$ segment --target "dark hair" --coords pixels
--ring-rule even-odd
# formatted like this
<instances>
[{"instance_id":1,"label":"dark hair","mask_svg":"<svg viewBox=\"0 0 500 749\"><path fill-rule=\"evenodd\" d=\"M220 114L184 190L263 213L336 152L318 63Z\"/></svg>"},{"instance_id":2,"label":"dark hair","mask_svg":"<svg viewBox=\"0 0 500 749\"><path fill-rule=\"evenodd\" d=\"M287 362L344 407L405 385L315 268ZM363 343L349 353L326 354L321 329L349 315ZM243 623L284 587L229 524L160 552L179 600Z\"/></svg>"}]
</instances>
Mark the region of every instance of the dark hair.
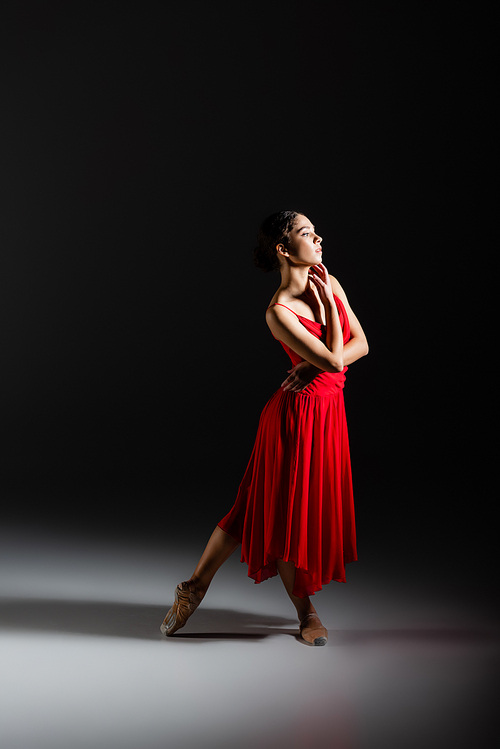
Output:
<instances>
[{"instance_id":1,"label":"dark hair","mask_svg":"<svg viewBox=\"0 0 500 749\"><path fill-rule=\"evenodd\" d=\"M261 225L257 237L258 245L254 252L254 261L256 266L267 272L280 269L279 261L277 256L276 245L282 243L286 246L289 239L289 234L293 226L295 220L301 213L294 211L282 211L273 214L266 218Z\"/></svg>"}]
</instances>

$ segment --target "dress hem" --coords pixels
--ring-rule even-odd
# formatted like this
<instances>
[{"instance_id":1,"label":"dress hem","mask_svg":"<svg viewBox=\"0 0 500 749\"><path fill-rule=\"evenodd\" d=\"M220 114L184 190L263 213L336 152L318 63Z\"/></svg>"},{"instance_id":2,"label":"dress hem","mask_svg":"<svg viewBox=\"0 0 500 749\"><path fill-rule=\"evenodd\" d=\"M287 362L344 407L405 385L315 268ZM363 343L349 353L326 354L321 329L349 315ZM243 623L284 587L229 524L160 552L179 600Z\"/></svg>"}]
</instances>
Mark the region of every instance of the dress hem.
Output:
<instances>
[{"instance_id":1,"label":"dress hem","mask_svg":"<svg viewBox=\"0 0 500 749\"><path fill-rule=\"evenodd\" d=\"M248 568L247 576L254 581L255 584L259 584L279 575L276 565L277 560L283 557L274 557L268 554L265 564L255 570L250 570L250 564L243 554L241 555L240 562L246 564ZM304 589L298 590L292 590L293 594L300 598L311 596L322 590L324 586L332 582L347 583L344 570L344 575L336 577L326 577L319 583L313 583ZM218 523L218 527L239 543L241 543L241 539L234 534L229 532ZM310 574L307 569L298 567L294 559L289 558L284 561L293 562L297 570L310 576ZM346 565L359 560L356 554L354 556L345 558L342 564ZM275 571L273 569L274 565Z\"/></svg>"},{"instance_id":2,"label":"dress hem","mask_svg":"<svg viewBox=\"0 0 500 749\"><path fill-rule=\"evenodd\" d=\"M326 577L319 583L313 583L304 589L297 590L294 588L292 592L296 597L303 598L312 596L321 591L326 584L327 586L330 582L347 583L346 576L344 570L344 575L337 577ZM276 563L277 559L270 558L264 566L254 572L248 571L248 577L254 581L254 584L259 584L279 575L278 571L274 572L267 565ZM343 561L345 565L358 561L357 557ZM295 565L297 571L304 573L309 574L305 568L301 568ZM241 562L249 566L247 560L242 557ZM291 559L284 561L295 561ZM264 571L265 576L261 576ZM262 579L257 579L260 575Z\"/></svg>"}]
</instances>

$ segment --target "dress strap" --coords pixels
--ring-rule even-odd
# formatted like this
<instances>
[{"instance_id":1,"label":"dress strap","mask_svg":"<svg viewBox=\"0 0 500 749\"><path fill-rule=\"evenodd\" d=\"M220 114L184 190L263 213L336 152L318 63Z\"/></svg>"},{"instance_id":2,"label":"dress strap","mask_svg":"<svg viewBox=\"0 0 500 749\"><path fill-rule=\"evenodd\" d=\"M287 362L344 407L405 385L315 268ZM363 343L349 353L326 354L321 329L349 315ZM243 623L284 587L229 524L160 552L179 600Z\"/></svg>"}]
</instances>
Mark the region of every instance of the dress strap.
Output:
<instances>
[{"instance_id":1,"label":"dress strap","mask_svg":"<svg viewBox=\"0 0 500 749\"><path fill-rule=\"evenodd\" d=\"M274 306L280 306L284 307L294 314L298 317L299 317L299 315L285 305L284 305L280 303L275 303L266 308L268 309Z\"/></svg>"}]
</instances>

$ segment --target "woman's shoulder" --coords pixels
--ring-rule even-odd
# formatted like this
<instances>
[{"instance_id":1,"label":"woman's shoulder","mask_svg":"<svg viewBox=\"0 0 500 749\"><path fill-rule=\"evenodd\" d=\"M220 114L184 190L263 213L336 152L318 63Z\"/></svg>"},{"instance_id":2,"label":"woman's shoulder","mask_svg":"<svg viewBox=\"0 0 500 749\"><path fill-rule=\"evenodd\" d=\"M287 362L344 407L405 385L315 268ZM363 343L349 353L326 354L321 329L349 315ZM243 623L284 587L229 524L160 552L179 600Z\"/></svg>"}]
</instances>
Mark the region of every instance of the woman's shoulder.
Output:
<instances>
[{"instance_id":1,"label":"woman's shoulder","mask_svg":"<svg viewBox=\"0 0 500 749\"><path fill-rule=\"evenodd\" d=\"M273 296L268 305L266 312L271 310L276 311L276 305L283 306L283 305L288 306L290 304L285 294L283 294L282 290L278 289Z\"/></svg>"},{"instance_id":2,"label":"woman's shoulder","mask_svg":"<svg viewBox=\"0 0 500 749\"><path fill-rule=\"evenodd\" d=\"M270 301L265 313L267 323L273 330L273 324L284 325L288 327L290 324L295 327L294 323L297 319L297 310L293 309L294 303L289 300L286 295L281 294L277 292Z\"/></svg>"},{"instance_id":3,"label":"woman's shoulder","mask_svg":"<svg viewBox=\"0 0 500 749\"><path fill-rule=\"evenodd\" d=\"M337 278L329 274L332 289L333 293L345 303L347 299L345 292Z\"/></svg>"},{"instance_id":4,"label":"woman's shoulder","mask_svg":"<svg viewBox=\"0 0 500 749\"><path fill-rule=\"evenodd\" d=\"M275 295L270 301L265 313L267 319L272 318L277 316L280 317L283 307L289 307L282 301L280 301L280 295Z\"/></svg>"}]
</instances>

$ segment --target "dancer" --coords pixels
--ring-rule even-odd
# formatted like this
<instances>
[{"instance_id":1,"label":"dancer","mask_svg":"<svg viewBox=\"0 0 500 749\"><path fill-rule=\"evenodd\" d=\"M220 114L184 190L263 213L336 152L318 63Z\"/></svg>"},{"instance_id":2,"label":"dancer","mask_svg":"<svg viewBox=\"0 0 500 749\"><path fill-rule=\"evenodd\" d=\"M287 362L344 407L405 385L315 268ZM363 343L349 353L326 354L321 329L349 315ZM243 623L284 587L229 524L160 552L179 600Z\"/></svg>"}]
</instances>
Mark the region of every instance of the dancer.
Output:
<instances>
[{"instance_id":1,"label":"dancer","mask_svg":"<svg viewBox=\"0 0 500 749\"><path fill-rule=\"evenodd\" d=\"M307 644L326 645L328 635L309 597L331 580L345 582L345 564L357 559L350 459L343 393L346 367L368 353L366 337L338 281L330 275L322 261L322 241L311 221L302 213L283 211L267 218L260 227L255 263L265 271L276 270L281 273L281 283L266 312L266 320L272 334L282 345L293 363L287 377L265 406L260 419L254 448L232 509L217 525L190 579L177 585L174 603L161 626L161 632L169 637L183 626L203 599L215 574L241 542L241 559L248 564L248 575L258 583L279 574L298 615L300 636Z\"/></svg>"}]
</instances>

